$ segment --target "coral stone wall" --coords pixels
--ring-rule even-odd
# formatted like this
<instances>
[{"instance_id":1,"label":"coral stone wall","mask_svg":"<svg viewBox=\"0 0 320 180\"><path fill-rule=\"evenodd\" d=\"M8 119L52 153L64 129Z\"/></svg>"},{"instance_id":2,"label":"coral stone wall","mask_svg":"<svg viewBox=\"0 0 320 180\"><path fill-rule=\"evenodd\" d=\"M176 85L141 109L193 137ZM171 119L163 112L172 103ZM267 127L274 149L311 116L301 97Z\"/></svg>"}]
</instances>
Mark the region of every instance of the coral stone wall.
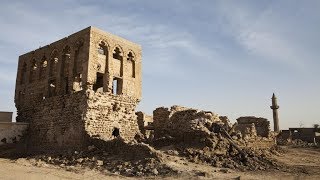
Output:
<instances>
[{"instance_id":1,"label":"coral stone wall","mask_svg":"<svg viewBox=\"0 0 320 180\"><path fill-rule=\"evenodd\" d=\"M85 92L79 92L71 95L57 96L46 99L31 106L25 106L20 112L20 116L29 118L25 121L29 122L28 142L30 151L31 150L39 151L44 150L59 150L80 148L84 146L86 142L86 134L84 130L84 125L83 116L85 115L87 106ZM20 119L21 122L24 119Z\"/></svg>"},{"instance_id":2,"label":"coral stone wall","mask_svg":"<svg viewBox=\"0 0 320 180\"><path fill-rule=\"evenodd\" d=\"M259 118L251 116L247 116L249 117L241 117L237 119L238 124L236 129L241 131L245 133L245 132L247 128L252 129L251 131L253 132L256 131L256 133L258 136L265 137L269 137L270 135L270 123L267 119L263 118ZM251 128L250 128L254 123L255 129L255 130Z\"/></svg>"},{"instance_id":3,"label":"coral stone wall","mask_svg":"<svg viewBox=\"0 0 320 180\"><path fill-rule=\"evenodd\" d=\"M106 93L103 93L91 91L89 96L87 112L85 118L85 129L88 134L92 137L96 137L105 140L111 140L118 137L118 136L126 140L132 140L139 130L138 128L137 117L135 113L135 110L137 102L136 99L132 99L131 97L125 96L106 95ZM119 135L114 134L117 128L119 131Z\"/></svg>"},{"instance_id":4,"label":"coral stone wall","mask_svg":"<svg viewBox=\"0 0 320 180\"><path fill-rule=\"evenodd\" d=\"M192 143L196 142L200 143L201 139L210 135L211 126L213 122L220 122L219 116L212 112L202 111L195 109L185 107L177 106L172 106L170 110L167 108L162 107L155 109L153 113L154 123L154 134L155 138L159 138L163 136L170 136L175 138L176 140L187 143Z\"/></svg>"},{"instance_id":5,"label":"coral stone wall","mask_svg":"<svg viewBox=\"0 0 320 180\"><path fill-rule=\"evenodd\" d=\"M29 122L28 143L31 150L59 150L80 148L86 145L90 138L100 138L106 140L121 137L126 140L132 140L138 131L138 126L135 109L141 98L141 47L136 44L122 38L110 34L93 27L89 27L56 42L20 56L16 81L15 102L17 109L17 122Z\"/></svg>"},{"instance_id":6,"label":"coral stone wall","mask_svg":"<svg viewBox=\"0 0 320 180\"><path fill-rule=\"evenodd\" d=\"M145 136L149 136L150 132L147 132L149 131L145 129L146 127L151 125L153 122L153 117L144 113L140 111L138 112L136 112L138 123L139 129L141 133Z\"/></svg>"}]
</instances>

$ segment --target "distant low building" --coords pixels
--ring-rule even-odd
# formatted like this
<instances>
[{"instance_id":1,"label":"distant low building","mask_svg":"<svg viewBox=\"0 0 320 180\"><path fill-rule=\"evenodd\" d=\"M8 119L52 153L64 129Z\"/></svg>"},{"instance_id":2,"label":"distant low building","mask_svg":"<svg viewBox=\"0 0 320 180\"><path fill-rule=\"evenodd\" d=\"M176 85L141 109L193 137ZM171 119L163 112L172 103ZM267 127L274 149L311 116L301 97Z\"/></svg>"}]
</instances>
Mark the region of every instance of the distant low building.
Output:
<instances>
[{"instance_id":1,"label":"distant low building","mask_svg":"<svg viewBox=\"0 0 320 180\"><path fill-rule=\"evenodd\" d=\"M14 143L18 141L24 133L28 127L28 123L20 123L12 122L12 116L13 112L0 111L0 145L8 143Z\"/></svg>"},{"instance_id":2,"label":"distant low building","mask_svg":"<svg viewBox=\"0 0 320 180\"><path fill-rule=\"evenodd\" d=\"M319 143L320 143L320 128L289 128L289 130L282 130L280 134L279 133L279 138L283 139L294 140L299 139L306 142L310 143L314 143L315 141Z\"/></svg>"},{"instance_id":3,"label":"distant low building","mask_svg":"<svg viewBox=\"0 0 320 180\"><path fill-rule=\"evenodd\" d=\"M11 122L12 120L12 116L13 112L0 111L0 122Z\"/></svg>"}]
</instances>

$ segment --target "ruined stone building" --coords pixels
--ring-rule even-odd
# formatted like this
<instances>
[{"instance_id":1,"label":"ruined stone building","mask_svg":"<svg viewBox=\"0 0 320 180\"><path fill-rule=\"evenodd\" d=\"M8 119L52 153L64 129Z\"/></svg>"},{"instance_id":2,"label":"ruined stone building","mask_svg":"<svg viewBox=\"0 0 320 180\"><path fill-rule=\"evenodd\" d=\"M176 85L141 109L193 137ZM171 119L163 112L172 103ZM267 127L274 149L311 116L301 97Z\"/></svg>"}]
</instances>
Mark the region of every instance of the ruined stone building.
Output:
<instances>
[{"instance_id":1,"label":"ruined stone building","mask_svg":"<svg viewBox=\"0 0 320 180\"><path fill-rule=\"evenodd\" d=\"M120 136L126 140L133 139L138 130L137 118L135 114L135 109L141 98L141 46L93 27L89 27L76 33L33 51L27 53L19 57L15 94L15 103L18 115L17 122L29 122L28 143L32 148L41 150L54 148L56 149L75 148L84 146L89 138L98 138L109 140Z\"/></svg>"},{"instance_id":2,"label":"ruined stone building","mask_svg":"<svg viewBox=\"0 0 320 180\"><path fill-rule=\"evenodd\" d=\"M240 117L235 120L237 120L237 124L235 129L238 130L244 134L249 134L254 136L269 137L270 135L271 130L270 129L270 123L267 119L263 118L260 117L260 118L252 116L247 116L243 117Z\"/></svg>"}]
</instances>

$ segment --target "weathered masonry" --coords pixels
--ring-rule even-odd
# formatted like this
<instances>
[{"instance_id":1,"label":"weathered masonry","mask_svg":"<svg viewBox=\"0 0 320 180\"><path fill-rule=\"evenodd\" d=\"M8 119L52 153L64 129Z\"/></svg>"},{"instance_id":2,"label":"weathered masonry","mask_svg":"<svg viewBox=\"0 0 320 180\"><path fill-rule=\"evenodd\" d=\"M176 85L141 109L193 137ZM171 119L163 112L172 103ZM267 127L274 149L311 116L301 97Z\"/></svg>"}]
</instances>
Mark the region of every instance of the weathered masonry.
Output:
<instances>
[{"instance_id":1,"label":"weathered masonry","mask_svg":"<svg viewBox=\"0 0 320 180\"><path fill-rule=\"evenodd\" d=\"M20 56L16 81L15 102L18 114L17 122L29 122L28 142L32 148L42 150L55 148L56 149L75 148L86 145L88 138L98 138L106 140L110 140L119 136L126 140L133 139L138 130L137 118L135 114L135 108L141 97L141 46L93 27L89 27L65 38Z\"/></svg>"}]
</instances>

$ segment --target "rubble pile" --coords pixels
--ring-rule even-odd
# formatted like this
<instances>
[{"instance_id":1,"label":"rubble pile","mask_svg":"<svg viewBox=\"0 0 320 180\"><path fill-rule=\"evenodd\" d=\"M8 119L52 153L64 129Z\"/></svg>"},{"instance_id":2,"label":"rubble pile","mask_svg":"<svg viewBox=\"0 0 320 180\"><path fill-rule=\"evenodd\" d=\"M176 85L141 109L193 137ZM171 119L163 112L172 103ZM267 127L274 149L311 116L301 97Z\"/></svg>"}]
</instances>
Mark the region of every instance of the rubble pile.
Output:
<instances>
[{"instance_id":1,"label":"rubble pile","mask_svg":"<svg viewBox=\"0 0 320 180\"><path fill-rule=\"evenodd\" d=\"M242 171L247 170L264 170L273 168L278 170L279 166L274 160L273 161L270 157L273 152L269 150L258 151L253 149L245 149L244 152L247 156L245 158L240 155L235 149L231 148L226 148L228 149L226 154L217 154L216 151L212 151L208 148L209 149L204 149L184 148L180 154L186 156L189 161L199 163L206 163L212 165L213 167L226 168L242 170Z\"/></svg>"},{"instance_id":2,"label":"rubble pile","mask_svg":"<svg viewBox=\"0 0 320 180\"><path fill-rule=\"evenodd\" d=\"M277 141L278 144L281 145L289 145L295 147L314 147L318 146L313 143L309 143L300 139L293 139L295 140L287 139L282 139L278 138Z\"/></svg>"},{"instance_id":3,"label":"rubble pile","mask_svg":"<svg viewBox=\"0 0 320 180\"><path fill-rule=\"evenodd\" d=\"M214 122L221 122L218 115L214 113L210 112L197 110L195 109L178 106L172 106L170 110L167 108L161 107L156 109L153 114L154 122L154 138L155 145L160 145L158 144L162 142L173 143L182 142L191 145L208 146L214 142L210 142L210 131L211 127Z\"/></svg>"},{"instance_id":4,"label":"rubble pile","mask_svg":"<svg viewBox=\"0 0 320 180\"><path fill-rule=\"evenodd\" d=\"M44 165L40 162L43 162L54 165L59 166L68 170L73 170L75 171L80 168L88 168L103 171L107 170L109 172L116 174L120 174L126 176L151 176L172 174L177 173L169 167L164 164L162 154L148 145L141 143L133 143L135 144L126 143L121 140L115 140L108 143L109 148L99 147L92 145L88 146L86 150L61 153L62 154L49 154L32 156L30 160L34 162L34 165ZM111 148L115 148L112 151Z\"/></svg>"},{"instance_id":5,"label":"rubble pile","mask_svg":"<svg viewBox=\"0 0 320 180\"><path fill-rule=\"evenodd\" d=\"M206 111L200 111L195 109L177 106L173 106L170 110L162 107L155 110L153 115L154 119L155 133L154 145L157 147L175 145L176 149L180 155L187 157L188 160L192 162L207 163L213 166L245 170L262 170L274 167L278 167L276 163L270 160L271 148L274 141L265 137L258 136L255 130L255 125L252 121L249 126L252 126L252 131L239 131L239 125L231 126L227 117L218 115L212 112ZM259 125L259 131L268 132L269 128L267 125L265 130ZM262 141L258 143L263 150L254 146L254 141Z\"/></svg>"}]
</instances>

